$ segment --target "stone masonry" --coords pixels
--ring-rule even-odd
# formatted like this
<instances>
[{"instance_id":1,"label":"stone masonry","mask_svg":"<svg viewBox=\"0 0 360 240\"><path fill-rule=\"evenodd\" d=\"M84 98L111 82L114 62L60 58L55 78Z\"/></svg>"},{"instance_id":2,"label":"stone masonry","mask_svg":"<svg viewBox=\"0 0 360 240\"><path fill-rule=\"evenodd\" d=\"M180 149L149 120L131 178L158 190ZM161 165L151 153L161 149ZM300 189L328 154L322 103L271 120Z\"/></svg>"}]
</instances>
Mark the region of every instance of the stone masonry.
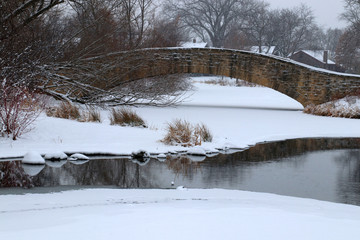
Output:
<instances>
[{"instance_id":1,"label":"stone masonry","mask_svg":"<svg viewBox=\"0 0 360 240\"><path fill-rule=\"evenodd\" d=\"M115 67L105 73L105 78L112 79L119 77L120 81L125 81L158 76L183 73L193 73L210 74L230 77L240 79L268 87L276 90L298 101L305 106L309 104L320 104L329 101L334 97L343 95L354 90L359 89L360 85L360 75L354 75L337 73L308 67L287 59L262 55L249 52L225 49L199 48L157 48L115 53L83 60L102 65L109 63L117 63ZM100 86L105 83L100 82L96 84Z\"/></svg>"}]
</instances>

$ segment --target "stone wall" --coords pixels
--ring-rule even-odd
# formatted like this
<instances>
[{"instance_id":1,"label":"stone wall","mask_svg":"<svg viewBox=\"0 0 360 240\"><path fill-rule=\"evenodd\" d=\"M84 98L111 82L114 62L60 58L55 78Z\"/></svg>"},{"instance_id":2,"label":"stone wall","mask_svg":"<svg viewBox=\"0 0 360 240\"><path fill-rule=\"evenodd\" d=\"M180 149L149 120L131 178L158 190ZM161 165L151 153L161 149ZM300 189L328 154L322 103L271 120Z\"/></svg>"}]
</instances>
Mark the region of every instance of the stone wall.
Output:
<instances>
[{"instance_id":1,"label":"stone wall","mask_svg":"<svg viewBox=\"0 0 360 240\"><path fill-rule=\"evenodd\" d=\"M218 75L241 79L250 82L262 85L276 90L300 102L305 106L309 104L320 104L329 101L335 96L345 94L360 87L360 76L337 73L311 68L298 64L286 59L272 57L243 51L239 51L224 49L219 49L203 48L199 49L169 48L149 49L115 53L104 56L83 60L90 61L94 64L98 64L117 63L115 67L105 73L105 78L113 79L119 76L119 81L134 80L144 78L171 74L184 73L197 73ZM99 86L103 83L98 82Z\"/></svg>"}]
</instances>

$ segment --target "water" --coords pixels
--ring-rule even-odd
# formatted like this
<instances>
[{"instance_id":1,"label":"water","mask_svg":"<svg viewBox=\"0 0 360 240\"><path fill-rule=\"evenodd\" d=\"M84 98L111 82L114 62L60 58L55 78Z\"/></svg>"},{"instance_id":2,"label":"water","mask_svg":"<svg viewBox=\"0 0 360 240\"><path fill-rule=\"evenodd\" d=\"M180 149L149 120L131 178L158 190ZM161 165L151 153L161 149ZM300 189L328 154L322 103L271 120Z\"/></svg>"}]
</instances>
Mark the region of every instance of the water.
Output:
<instances>
[{"instance_id":1,"label":"water","mask_svg":"<svg viewBox=\"0 0 360 240\"><path fill-rule=\"evenodd\" d=\"M88 187L148 188L174 188L181 185L190 188L221 188L273 193L290 196L302 197L351 204L360 205L360 151L359 139L299 139L272 143L260 144L250 149L232 154L222 154L209 158L182 156L174 156L164 161L154 159L144 162L140 162L129 159L112 158L92 160L84 162L75 162L65 161L55 162L47 161L46 166L37 166L23 165L19 162L0 162L0 186L7 187L0 189L0 194L32 192L45 192ZM27 189L17 188L8 188L11 186L37 186L33 188Z\"/></svg>"}]
</instances>

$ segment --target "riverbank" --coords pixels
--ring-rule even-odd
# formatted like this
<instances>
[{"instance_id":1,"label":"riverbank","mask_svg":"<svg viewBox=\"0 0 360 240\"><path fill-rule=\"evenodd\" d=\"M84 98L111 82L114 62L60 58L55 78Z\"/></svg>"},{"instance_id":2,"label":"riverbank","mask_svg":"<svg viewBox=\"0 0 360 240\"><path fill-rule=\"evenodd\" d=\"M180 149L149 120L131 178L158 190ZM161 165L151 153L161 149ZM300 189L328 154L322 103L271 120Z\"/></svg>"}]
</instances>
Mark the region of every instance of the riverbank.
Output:
<instances>
[{"instance_id":1,"label":"riverbank","mask_svg":"<svg viewBox=\"0 0 360 240\"><path fill-rule=\"evenodd\" d=\"M299 138L316 137L360 137L360 125L358 120L350 119L315 116L303 113L301 104L271 89L262 87L237 87L213 85L202 83L202 79L196 78L193 90L188 93L184 102L176 107L157 108L153 107L140 107L134 109L145 121L148 128L110 126L109 110L101 110L102 123L86 123L50 117L43 114L34 123L32 131L22 135L18 140L14 141L8 138L0 138L0 158L21 157L30 151L35 151L41 154L47 154L57 152L95 154L109 154L128 155L141 149L154 154L166 153L170 151L185 151L189 149L178 146L168 146L159 141L165 136L167 123L175 119L184 119L193 124L203 123L210 129L214 140L210 143L203 143L202 147L209 151L216 151L216 149L245 148L260 142Z\"/></svg>"}]
</instances>

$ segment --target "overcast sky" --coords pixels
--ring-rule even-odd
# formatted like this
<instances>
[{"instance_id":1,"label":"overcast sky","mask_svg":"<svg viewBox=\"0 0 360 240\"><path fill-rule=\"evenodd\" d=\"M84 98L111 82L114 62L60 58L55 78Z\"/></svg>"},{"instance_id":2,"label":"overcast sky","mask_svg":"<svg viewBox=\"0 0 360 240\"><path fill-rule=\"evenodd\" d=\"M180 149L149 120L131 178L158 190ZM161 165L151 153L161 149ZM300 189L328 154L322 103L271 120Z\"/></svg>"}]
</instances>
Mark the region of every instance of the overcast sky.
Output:
<instances>
[{"instance_id":1,"label":"overcast sky","mask_svg":"<svg viewBox=\"0 0 360 240\"><path fill-rule=\"evenodd\" d=\"M264 0L270 4L272 8L286 8L291 7L298 6L303 3L310 7L313 11L315 17L318 24L327 28L329 27L334 28L336 27L341 28L347 26L346 22L338 19L339 15L344 11L344 5L343 0Z\"/></svg>"}]
</instances>

